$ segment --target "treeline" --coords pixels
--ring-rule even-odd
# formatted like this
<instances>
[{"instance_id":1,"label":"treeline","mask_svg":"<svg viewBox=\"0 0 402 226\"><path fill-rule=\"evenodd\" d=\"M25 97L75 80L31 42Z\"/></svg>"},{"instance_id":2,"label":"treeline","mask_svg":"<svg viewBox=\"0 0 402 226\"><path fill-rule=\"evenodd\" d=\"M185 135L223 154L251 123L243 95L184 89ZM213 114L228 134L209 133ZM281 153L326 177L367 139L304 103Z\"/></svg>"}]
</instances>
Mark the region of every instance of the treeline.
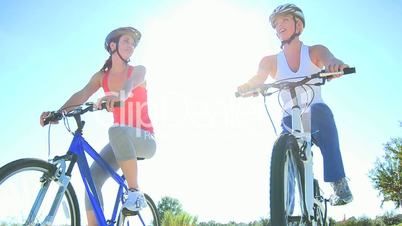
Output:
<instances>
[{"instance_id":1,"label":"treeline","mask_svg":"<svg viewBox=\"0 0 402 226\"><path fill-rule=\"evenodd\" d=\"M226 223L220 223L213 221L203 222L199 222L196 216L193 216L183 210L182 206L178 200L174 198L168 197L163 197L158 203L157 207L161 220L162 226L271 226L269 219L263 218L252 222L244 223L239 223L234 221ZM386 213L385 215L376 217L375 219L371 219L366 217L355 218L351 218L342 222L337 222L333 219L329 219L330 226L402 226L402 214Z\"/></svg>"}]
</instances>

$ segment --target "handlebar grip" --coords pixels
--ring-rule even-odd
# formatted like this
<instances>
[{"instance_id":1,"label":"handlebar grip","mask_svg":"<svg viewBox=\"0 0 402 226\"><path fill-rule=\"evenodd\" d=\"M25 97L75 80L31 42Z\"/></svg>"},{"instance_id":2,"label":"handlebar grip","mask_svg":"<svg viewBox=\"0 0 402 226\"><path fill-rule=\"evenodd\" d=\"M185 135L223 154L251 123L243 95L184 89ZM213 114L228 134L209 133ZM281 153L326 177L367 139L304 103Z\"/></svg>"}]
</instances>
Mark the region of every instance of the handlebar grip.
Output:
<instances>
[{"instance_id":1,"label":"handlebar grip","mask_svg":"<svg viewBox=\"0 0 402 226\"><path fill-rule=\"evenodd\" d=\"M46 117L44 121L44 125L46 125L53 121L54 122L56 122L62 119L62 113L58 112L50 112L48 116Z\"/></svg>"},{"instance_id":2,"label":"handlebar grip","mask_svg":"<svg viewBox=\"0 0 402 226\"><path fill-rule=\"evenodd\" d=\"M356 72L355 67L351 67L347 68L344 68L343 71L344 74L348 74L355 73Z\"/></svg>"},{"instance_id":3,"label":"handlebar grip","mask_svg":"<svg viewBox=\"0 0 402 226\"><path fill-rule=\"evenodd\" d=\"M124 104L120 101L116 101L118 102L114 102L114 107L117 107L118 108L122 106ZM107 102L102 102L101 104L101 108L102 110L107 108L106 103Z\"/></svg>"},{"instance_id":4,"label":"handlebar grip","mask_svg":"<svg viewBox=\"0 0 402 226\"><path fill-rule=\"evenodd\" d=\"M122 104L121 101L118 101L113 103L113 107L117 108L121 107ZM106 102L103 102L102 105L102 109L106 109Z\"/></svg>"},{"instance_id":5,"label":"handlebar grip","mask_svg":"<svg viewBox=\"0 0 402 226\"><path fill-rule=\"evenodd\" d=\"M236 98L240 97L244 97L257 96L259 95L259 92L257 91L252 91L246 92L242 93L244 92L237 92L239 91L235 92L235 96Z\"/></svg>"},{"instance_id":6,"label":"handlebar grip","mask_svg":"<svg viewBox=\"0 0 402 226\"><path fill-rule=\"evenodd\" d=\"M49 118L46 118L44 121L43 126L44 124L44 126L49 124L50 122Z\"/></svg>"},{"instance_id":7,"label":"handlebar grip","mask_svg":"<svg viewBox=\"0 0 402 226\"><path fill-rule=\"evenodd\" d=\"M335 72L327 72L324 70L316 74L311 75L311 78L321 77L322 78L333 78L335 76L349 74L354 73L356 72L355 67L348 67L350 68L345 68L341 71Z\"/></svg>"},{"instance_id":8,"label":"handlebar grip","mask_svg":"<svg viewBox=\"0 0 402 226\"><path fill-rule=\"evenodd\" d=\"M125 104L123 104L124 102L119 101L114 103L114 107L121 107Z\"/></svg>"}]
</instances>

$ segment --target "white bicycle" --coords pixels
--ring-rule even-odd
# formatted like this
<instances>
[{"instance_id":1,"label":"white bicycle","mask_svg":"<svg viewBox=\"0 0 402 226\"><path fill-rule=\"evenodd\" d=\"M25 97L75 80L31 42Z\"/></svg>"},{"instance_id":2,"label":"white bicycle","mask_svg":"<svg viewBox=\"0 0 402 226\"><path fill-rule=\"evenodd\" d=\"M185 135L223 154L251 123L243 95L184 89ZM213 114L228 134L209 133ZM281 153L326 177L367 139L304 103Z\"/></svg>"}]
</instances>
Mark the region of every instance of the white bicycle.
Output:
<instances>
[{"instance_id":1,"label":"white bicycle","mask_svg":"<svg viewBox=\"0 0 402 226\"><path fill-rule=\"evenodd\" d=\"M316 226L328 226L327 211L327 202L330 201L322 196L318 182L314 177L313 170L313 154L311 148L312 144L311 133L303 124L302 117L302 110L298 103L299 98L296 94L296 87L317 85L316 86L324 85L327 79L334 76L346 74L355 73L355 68L345 68L343 71L330 73L324 71L304 77L298 77L299 81L294 81L295 78L282 80L269 84L265 84L243 93L236 92L236 97L260 93L264 98L271 95L276 92L286 90L290 92L292 103L292 109L290 113L292 121L292 127L289 133L280 135L274 145L271 158L270 183L270 207L271 225L276 226L301 225ZM321 81L313 84L307 83L314 79ZM272 93L271 89L275 89ZM299 206L295 205L299 202Z\"/></svg>"}]
</instances>

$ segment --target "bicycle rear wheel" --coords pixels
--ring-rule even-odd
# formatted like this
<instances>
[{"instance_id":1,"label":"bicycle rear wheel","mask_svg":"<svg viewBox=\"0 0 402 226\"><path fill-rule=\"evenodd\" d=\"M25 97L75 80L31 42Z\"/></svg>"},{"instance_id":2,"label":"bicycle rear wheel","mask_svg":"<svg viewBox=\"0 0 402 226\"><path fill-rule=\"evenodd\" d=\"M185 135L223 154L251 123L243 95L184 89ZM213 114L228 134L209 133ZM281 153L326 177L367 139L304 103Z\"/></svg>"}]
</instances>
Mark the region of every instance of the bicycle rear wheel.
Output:
<instances>
[{"instance_id":1,"label":"bicycle rear wheel","mask_svg":"<svg viewBox=\"0 0 402 226\"><path fill-rule=\"evenodd\" d=\"M53 175L57 167L43 160L35 159L20 159L9 163L0 168L0 198L1 202L0 209L0 225L40 225L46 218L54 201L59 185L54 179ZM80 215L78 203L73 187L69 184L66 189L61 203L56 214L52 225L61 226L68 226L66 225L76 226L80 226ZM42 204L38 207L38 211L35 217L32 217L32 222L27 222L28 219L35 202L39 196L40 190L46 192L40 193L43 195ZM46 187L49 185L47 190L41 189Z\"/></svg>"},{"instance_id":2,"label":"bicycle rear wheel","mask_svg":"<svg viewBox=\"0 0 402 226\"><path fill-rule=\"evenodd\" d=\"M295 211L296 203L300 203L300 195L297 196L296 188L300 191L300 183L297 183L299 186L295 186L296 182L300 182L299 174L295 156L297 156L298 150L298 146L297 141L293 135L287 134L283 134L278 139L274 145L271 160L270 183L270 207L271 225L278 225L285 226L302 221L301 214L301 210L296 216Z\"/></svg>"},{"instance_id":3,"label":"bicycle rear wheel","mask_svg":"<svg viewBox=\"0 0 402 226\"><path fill-rule=\"evenodd\" d=\"M117 223L117 226L128 226L126 225L135 226L160 226L160 221L156 206L152 199L146 194L144 194L146 200L147 206L146 208L134 212L123 209L120 213Z\"/></svg>"}]
</instances>

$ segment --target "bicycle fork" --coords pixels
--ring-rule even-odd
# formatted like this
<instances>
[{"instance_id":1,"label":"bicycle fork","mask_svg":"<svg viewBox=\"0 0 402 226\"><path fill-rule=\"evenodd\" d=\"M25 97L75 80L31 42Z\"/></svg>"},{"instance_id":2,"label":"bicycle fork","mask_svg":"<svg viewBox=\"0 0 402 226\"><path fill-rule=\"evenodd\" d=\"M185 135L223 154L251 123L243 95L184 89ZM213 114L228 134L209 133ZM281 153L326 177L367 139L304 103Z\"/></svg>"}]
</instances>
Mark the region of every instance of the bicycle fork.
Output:
<instances>
[{"instance_id":1,"label":"bicycle fork","mask_svg":"<svg viewBox=\"0 0 402 226\"><path fill-rule=\"evenodd\" d=\"M309 216L309 221L311 220L310 216L314 216L314 210L313 212L314 202L314 186L313 188L314 181L313 170L312 159L311 146L311 142L307 141L305 149L306 160L302 160L302 161L304 168L304 184L302 185L304 188L304 192L303 196L304 207L307 209L303 212L306 214L306 217Z\"/></svg>"},{"instance_id":2,"label":"bicycle fork","mask_svg":"<svg viewBox=\"0 0 402 226\"><path fill-rule=\"evenodd\" d=\"M292 131L296 138L298 143L299 149L299 159L301 166L299 169L300 176L301 178L300 183L301 189L299 189L301 197L301 208L303 216L305 222L313 223L316 216L315 205L320 209L325 209L322 205L317 198L321 198L315 196L314 187L313 157L311 148L312 144L311 134L308 128L306 132ZM324 215L324 222L326 218ZM306 131L305 129L300 131Z\"/></svg>"},{"instance_id":3,"label":"bicycle fork","mask_svg":"<svg viewBox=\"0 0 402 226\"><path fill-rule=\"evenodd\" d=\"M314 204L313 171L313 162L311 148L310 118L307 116L307 122L303 124L302 117L302 113L300 108L297 104L297 99L293 93L295 98L292 98L294 102L294 106L292 109L292 133L296 138L298 142L299 150L300 160L303 166L303 170L298 172L304 175L299 175L302 177L300 182L302 188L300 192L301 196L301 206L303 214L307 221L307 222L311 222L311 217L314 217L314 212L313 208ZM292 89L291 92L292 95Z\"/></svg>"},{"instance_id":4,"label":"bicycle fork","mask_svg":"<svg viewBox=\"0 0 402 226\"><path fill-rule=\"evenodd\" d=\"M42 186L32 207L27 220L24 225L33 225L39 209L41 206L48 190L53 179L55 181L59 184L59 187L54 200L50 209L44 221L40 224L45 226L52 225L58 209L61 203L64 194L66 190L71 178L66 173L66 163L64 159L58 159L52 163L55 167L55 171L48 175L44 174L40 179Z\"/></svg>"}]
</instances>

